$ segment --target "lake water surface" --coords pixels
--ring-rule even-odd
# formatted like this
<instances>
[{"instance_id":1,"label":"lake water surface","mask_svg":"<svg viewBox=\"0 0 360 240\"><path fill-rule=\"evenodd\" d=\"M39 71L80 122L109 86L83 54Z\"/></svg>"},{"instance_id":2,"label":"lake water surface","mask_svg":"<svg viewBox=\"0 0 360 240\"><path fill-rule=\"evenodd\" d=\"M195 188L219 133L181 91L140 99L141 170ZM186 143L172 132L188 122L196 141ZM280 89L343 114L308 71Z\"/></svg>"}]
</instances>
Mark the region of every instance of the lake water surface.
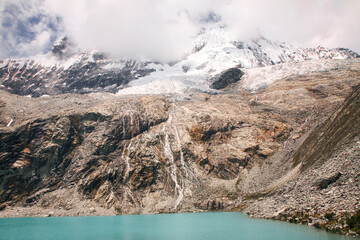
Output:
<instances>
[{"instance_id":1,"label":"lake water surface","mask_svg":"<svg viewBox=\"0 0 360 240\"><path fill-rule=\"evenodd\" d=\"M348 237L332 234L310 227L269 220L252 219L243 214L237 213L215 212L217 213L197 213L175 214L141 215L107 216L105 217L64 217L42 218L14 218L0 219L0 240L18 240L22 239L31 240L100 240L273 240L319 240L352 239Z\"/></svg>"}]
</instances>

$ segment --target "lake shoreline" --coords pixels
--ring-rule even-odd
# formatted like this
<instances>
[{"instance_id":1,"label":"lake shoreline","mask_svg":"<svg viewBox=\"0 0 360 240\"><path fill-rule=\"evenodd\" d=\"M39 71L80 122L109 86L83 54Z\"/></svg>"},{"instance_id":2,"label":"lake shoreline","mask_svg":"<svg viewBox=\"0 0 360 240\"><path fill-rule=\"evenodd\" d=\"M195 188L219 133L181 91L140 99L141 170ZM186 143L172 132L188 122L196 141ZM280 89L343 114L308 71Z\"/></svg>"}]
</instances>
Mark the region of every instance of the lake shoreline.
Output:
<instances>
[{"instance_id":1,"label":"lake shoreline","mask_svg":"<svg viewBox=\"0 0 360 240\"><path fill-rule=\"evenodd\" d=\"M341 212L337 214L333 213L325 212L319 212L312 210L307 209L303 210L289 208L285 208L280 212L275 214L271 217L266 217L255 214L251 214L247 213L248 217L264 219L287 222L297 224L310 226L333 233L337 234L350 236L355 237L359 237L359 229L355 229L348 225L349 219L353 218L359 215L360 211L356 212Z\"/></svg>"},{"instance_id":2,"label":"lake shoreline","mask_svg":"<svg viewBox=\"0 0 360 240\"><path fill-rule=\"evenodd\" d=\"M300 210L289 208L285 208L270 217L264 213L260 213L248 211L230 210L230 208L223 212L238 212L244 214L253 219L262 219L286 222L314 227L329 232L342 235L346 235L354 237L359 237L359 232L353 231L345 221L356 213L346 212L332 215L330 220L330 216L323 212L323 213L308 210ZM222 211L206 211L202 210L196 211L162 212L157 212L145 214L117 214L114 209L107 209L97 206L88 208L64 210L65 209L47 209L33 206L31 207L16 207L3 209L0 213L0 218L18 218L39 217L43 218L50 217L78 217L101 216L112 216L135 215L173 214L186 213L222 212Z\"/></svg>"},{"instance_id":3,"label":"lake shoreline","mask_svg":"<svg viewBox=\"0 0 360 240\"><path fill-rule=\"evenodd\" d=\"M5 239L10 236L14 239L22 239L25 234L27 239L35 239L40 240L52 238L53 239L80 239L86 239L99 239L100 236L107 239L116 239L120 236L135 239L170 239L183 239L182 237L189 239L249 239L289 239L300 240L305 239L314 240L325 239L329 240L350 239L349 237L329 233L304 226L281 223L281 221L264 221L260 219L251 218L245 214L238 212L204 212L200 213L157 214L141 215L127 215L111 216L59 218L55 217L46 218L42 217L38 218L16 218L0 219L0 228L3 234L0 236L0 240Z\"/></svg>"}]
</instances>

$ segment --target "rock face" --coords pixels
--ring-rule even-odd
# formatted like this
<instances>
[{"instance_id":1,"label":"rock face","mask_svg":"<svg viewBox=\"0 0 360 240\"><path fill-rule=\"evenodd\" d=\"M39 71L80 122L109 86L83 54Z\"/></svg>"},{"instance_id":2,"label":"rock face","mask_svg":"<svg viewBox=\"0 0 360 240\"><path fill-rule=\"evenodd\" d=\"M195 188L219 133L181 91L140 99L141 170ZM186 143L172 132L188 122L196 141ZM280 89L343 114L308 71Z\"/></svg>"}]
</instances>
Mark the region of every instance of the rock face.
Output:
<instances>
[{"instance_id":1,"label":"rock face","mask_svg":"<svg viewBox=\"0 0 360 240\"><path fill-rule=\"evenodd\" d=\"M216 89L221 89L227 87L228 85L239 81L244 74L240 69L236 68L231 68L227 70L216 76L212 79L212 83L210 86L211 88Z\"/></svg>"},{"instance_id":2,"label":"rock face","mask_svg":"<svg viewBox=\"0 0 360 240\"><path fill-rule=\"evenodd\" d=\"M264 159L282 146L280 142L284 140L290 131L290 127L276 112L263 121L260 113L253 113L246 97L234 99L216 97L203 101L208 95L199 95L200 100L171 103L163 97L148 97L120 98L112 96L94 95L90 96L70 95L32 99L14 96L3 92L2 99L3 104L1 122L3 127L1 134L1 169L4 173L1 177L1 202L10 205L23 205L28 206L49 204L49 200L42 200L45 196L65 188L75 189L83 198L91 198L104 208L112 208L119 213L136 213L169 212L190 209L195 209L195 203L207 198L212 199L237 195L233 185L241 171L249 166L249 159ZM223 181L228 187L223 186L217 181ZM244 115L233 115L241 111ZM211 188L218 189L212 192Z\"/></svg>"},{"instance_id":3,"label":"rock face","mask_svg":"<svg viewBox=\"0 0 360 240\"><path fill-rule=\"evenodd\" d=\"M1 87L7 91L19 95L29 95L33 97L38 97L44 95L54 95L66 93L116 92L131 81L138 78L145 76L156 70L149 66L147 62L136 61L131 59L127 60L112 59L106 56L106 54L96 51L87 52L79 50L67 37L58 40L54 43L51 51L47 55L34 57L33 59L10 59L0 60L0 77Z\"/></svg>"},{"instance_id":4,"label":"rock face","mask_svg":"<svg viewBox=\"0 0 360 240\"><path fill-rule=\"evenodd\" d=\"M142 104L150 100L145 98L123 100L110 97L106 100L102 96L99 101L97 96L80 98L76 96L63 96L56 99L38 99L21 102L38 114L35 120L31 114L24 109L24 116L31 118L29 119L17 117L13 125L15 129L2 132L1 137L1 170L9 169L11 171L1 176L1 202L15 202L22 200L25 204L32 205L45 193L59 188L70 186L76 182L79 191L89 197L95 198L98 191L105 191L100 197L106 196L110 199L102 199L106 202L115 201L110 195L114 189L119 190L117 185L129 180L124 174L130 171L126 161L128 157L127 149L129 145L128 141L152 127L166 120L168 104L164 98L152 98L149 104ZM143 174L157 171L158 166L153 162L138 169ZM153 177L147 178L139 175L135 184L141 186L151 185ZM71 109L77 104L82 105L79 111ZM54 101L63 101L53 109ZM27 197L22 196L25 191ZM40 113L46 110L46 114ZM4 93L3 96L10 96Z\"/></svg>"},{"instance_id":5,"label":"rock face","mask_svg":"<svg viewBox=\"0 0 360 240\"><path fill-rule=\"evenodd\" d=\"M182 99L170 96L118 96L106 93L68 94L35 98L24 97L0 91L0 216L41 216L121 214L227 210L240 209L254 216L281 219L295 219L298 211L308 212L307 219L322 220L315 216L324 216L331 209L335 219L346 219L346 214L352 214L359 206L359 166L357 162L359 158L359 88L360 62L355 60L323 72L311 72L307 74L285 77L262 89L250 92L241 88L242 82L233 83L231 91L227 89L214 95L200 92L191 92L191 97Z\"/></svg>"},{"instance_id":6,"label":"rock face","mask_svg":"<svg viewBox=\"0 0 360 240\"><path fill-rule=\"evenodd\" d=\"M74 55L66 60L56 63L48 65L34 60L5 60L0 68L0 79L1 83L6 90L12 93L20 95L29 95L33 97L38 97L44 95L55 95L63 93L79 93L102 92L110 92L114 93L132 80L149 74L155 70L146 66L146 64L134 61L114 61L102 58L98 53L83 53Z\"/></svg>"}]
</instances>

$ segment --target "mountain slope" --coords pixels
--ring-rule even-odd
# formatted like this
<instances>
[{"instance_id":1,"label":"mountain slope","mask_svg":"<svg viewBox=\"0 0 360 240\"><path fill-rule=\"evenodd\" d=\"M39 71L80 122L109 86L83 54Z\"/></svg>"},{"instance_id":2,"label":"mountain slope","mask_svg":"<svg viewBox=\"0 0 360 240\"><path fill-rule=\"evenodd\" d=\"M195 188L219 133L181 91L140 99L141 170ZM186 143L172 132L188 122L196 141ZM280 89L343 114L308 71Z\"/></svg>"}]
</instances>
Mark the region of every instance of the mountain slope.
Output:
<instances>
[{"instance_id":1,"label":"mountain slope","mask_svg":"<svg viewBox=\"0 0 360 240\"><path fill-rule=\"evenodd\" d=\"M55 42L51 53L45 55L27 59L15 60L10 59L2 60L0 67L0 79L3 88L10 92L21 95L28 95L36 97L43 95L53 95L70 92L75 93L102 92L115 92L120 88L132 80L146 75L155 70L145 63L129 60L125 60L107 59L103 54L96 51L88 52L84 52L74 49L74 47L67 43L66 37L61 41Z\"/></svg>"},{"instance_id":2,"label":"mountain slope","mask_svg":"<svg viewBox=\"0 0 360 240\"><path fill-rule=\"evenodd\" d=\"M360 66L358 61L350 63L344 64L342 68L279 80L266 88L254 93L243 90L240 83L235 83L234 91L215 95L197 92L185 100L162 96L118 96L106 93L68 94L38 98L30 98L14 95L3 91L0 95L0 154L0 216L78 215L88 215L200 211L239 208L245 203L246 198L274 186L278 189L298 175L297 168L292 168L291 156L307 136L312 127L329 116L359 82ZM270 215L280 210L276 207L264 210ZM351 212L354 205L349 205L344 210Z\"/></svg>"},{"instance_id":3,"label":"mountain slope","mask_svg":"<svg viewBox=\"0 0 360 240\"><path fill-rule=\"evenodd\" d=\"M236 41L230 36L226 28L219 23L214 23L205 27L194 40L194 49L180 61L174 64L162 64L143 60L115 59L108 58L103 54L96 51L84 52L76 48L66 37L55 42L51 54L25 59L14 60L10 59L0 60L0 80L2 88L12 93L37 97L43 95L54 95L64 93L115 92L122 94L169 94L180 93L187 90L211 91L209 87L209 78L231 67L249 68L266 66L283 63L297 62L318 59L343 59L358 58L359 55L347 49L327 49L322 47L314 48L300 48L284 43L269 40L263 37L248 42Z\"/></svg>"},{"instance_id":4,"label":"mountain slope","mask_svg":"<svg viewBox=\"0 0 360 240\"><path fill-rule=\"evenodd\" d=\"M313 129L289 161L298 172L286 181L271 190L268 197L263 196L259 201L249 200L246 205L244 211L253 216L277 219L316 226L333 232L356 235L359 229L348 224L348 219L359 211L359 185L360 134L359 130L360 98L360 85L357 85L339 109L321 124Z\"/></svg>"}]
</instances>

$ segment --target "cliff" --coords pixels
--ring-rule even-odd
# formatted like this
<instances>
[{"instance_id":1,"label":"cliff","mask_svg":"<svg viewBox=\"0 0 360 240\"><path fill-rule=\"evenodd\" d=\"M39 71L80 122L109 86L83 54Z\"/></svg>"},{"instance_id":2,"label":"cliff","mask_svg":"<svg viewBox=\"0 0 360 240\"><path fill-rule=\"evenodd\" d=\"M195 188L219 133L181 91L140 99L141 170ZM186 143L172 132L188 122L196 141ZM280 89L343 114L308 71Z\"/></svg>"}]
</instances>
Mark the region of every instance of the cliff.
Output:
<instances>
[{"instance_id":1,"label":"cliff","mask_svg":"<svg viewBox=\"0 0 360 240\"><path fill-rule=\"evenodd\" d=\"M242 210L253 216L293 221L297 212L309 212L307 219L314 219L308 223L328 224L320 221L330 211L335 214L334 220L345 219L359 209L359 143L359 87L360 67L359 60L337 60L337 67L328 68L324 71L308 71L304 74L289 75L287 65L268 68L270 75L276 70L277 81L255 91L246 91L243 86L253 73L248 71L243 78L224 87L216 94L191 91L186 97L150 95L127 95L121 96L108 93L68 94L31 98L0 91L0 217L17 216L131 214L217 210ZM298 70L311 64L333 64L325 61L314 61L298 65ZM341 226L346 230L345 222L338 221L334 228Z\"/></svg>"}]
</instances>

